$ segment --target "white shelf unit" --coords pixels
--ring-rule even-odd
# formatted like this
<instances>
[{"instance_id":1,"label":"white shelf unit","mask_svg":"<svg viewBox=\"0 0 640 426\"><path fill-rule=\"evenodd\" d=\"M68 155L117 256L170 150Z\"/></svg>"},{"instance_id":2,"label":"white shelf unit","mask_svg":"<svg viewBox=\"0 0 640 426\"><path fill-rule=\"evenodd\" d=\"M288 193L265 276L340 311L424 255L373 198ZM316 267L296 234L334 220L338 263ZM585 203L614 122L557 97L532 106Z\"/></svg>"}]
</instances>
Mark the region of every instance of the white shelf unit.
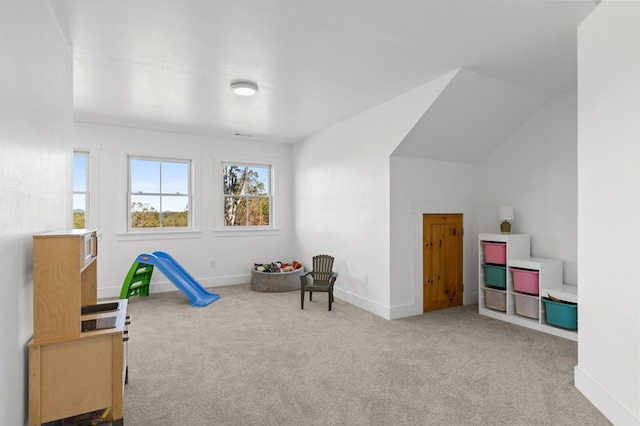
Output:
<instances>
[{"instance_id":1,"label":"white shelf unit","mask_svg":"<svg viewBox=\"0 0 640 426\"><path fill-rule=\"evenodd\" d=\"M538 271L538 277L539 285L538 306L537 313L543 313L541 306L545 305L541 302L541 297L546 296L546 289L552 287L557 288L562 285L563 275L562 262L560 259L533 257L521 258L510 259L509 263L509 267ZM518 315L515 311L515 287L509 288L509 303L514 305L514 313ZM532 322L539 323L544 316L540 314L538 319L522 317ZM513 272L507 272L513 276Z\"/></svg>"},{"instance_id":2,"label":"white shelf unit","mask_svg":"<svg viewBox=\"0 0 640 426\"><path fill-rule=\"evenodd\" d=\"M500 319L502 319L513 312L513 306L509 306L505 300L506 311L501 311L489 308L486 305L484 288L486 287L485 274L485 269L483 266L485 259L484 247L480 242L497 242L506 244L506 262L504 266L505 270L505 278L506 286L505 290L512 288L513 290L512 275L508 273L508 260L515 257L520 258L529 257L530 253L530 234L479 234L479 310L481 314ZM506 290L503 296L507 297Z\"/></svg>"},{"instance_id":3,"label":"white shelf unit","mask_svg":"<svg viewBox=\"0 0 640 426\"><path fill-rule=\"evenodd\" d=\"M506 286L505 290L506 304L506 311L501 311L489 308L486 305L483 287L485 286L484 271L484 252L483 245L479 243L479 310L480 314L572 340L577 341L577 331L560 328L547 323L544 305L541 298L550 295L566 301L577 303L577 287L563 284L562 260L549 258L530 257L530 236L526 234L479 234L479 242L485 241L502 242L506 243ZM538 318L520 315L516 311L516 292L514 288L513 277L510 267L519 268L538 271L539 289L539 296L535 296ZM529 295L524 297L533 297Z\"/></svg>"}]
</instances>

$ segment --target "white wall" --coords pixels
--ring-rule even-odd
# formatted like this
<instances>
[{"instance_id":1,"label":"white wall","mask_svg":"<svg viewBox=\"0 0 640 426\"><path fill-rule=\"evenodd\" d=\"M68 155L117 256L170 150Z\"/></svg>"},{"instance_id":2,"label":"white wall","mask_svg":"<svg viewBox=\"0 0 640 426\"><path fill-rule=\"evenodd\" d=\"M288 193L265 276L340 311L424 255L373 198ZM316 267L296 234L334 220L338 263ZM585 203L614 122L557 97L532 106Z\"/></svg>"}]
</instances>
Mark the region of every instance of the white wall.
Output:
<instances>
[{"instance_id":1,"label":"white wall","mask_svg":"<svg viewBox=\"0 0 640 426\"><path fill-rule=\"evenodd\" d=\"M0 3L0 109L0 269L2 273L0 288L0 419L0 425L16 425L27 424L27 344L32 336L32 300L33 294L32 271L32 235L42 231L67 228L71 223L71 150L68 144L73 127L72 92L72 60L46 2L35 0L5 0Z\"/></svg>"},{"instance_id":2,"label":"white wall","mask_svg":"<svg viewBox=\"0 0 640 426\"><path fill-rule=\"evenodd\" d=\"M391 162L391 284L392 318L423 314L423 240L423 214L440 213L458 213L463 214L464 235L463 240L463 281L465 285L463 297L463 304L477 303L478 297L478 286L477 207L480 184L479 179L479 169L477 165L392 156Z\"/></svg>"},{"instance_id":3,"label":"white wall","mask_svg":"<svg viewBox=\"0 0 640 426\"><path fill-rule=\"evenodd\" d=\"M640 147L640 55L640 2L603 2L578 28L578 192L579 196L578 213L579 345L575 381L577 388L616 425L640 425L640 286L638 282L638 242L640 238L640 205L638 198Z\"/></svg>"},{"instance_id":4,"label":"white wall","mask_svg":"<svg viewBox=\"0 0 640 426\"><path fill-rule=\"evenodd\" d=\"M304 262L310 263L313 255L324 253L332 255L336 258L334 269L340 274L336 286L336 296L386 318L390 318L390 154L455 74L454 72L325 130L295 145L293 151L296 249ZM365 274L369 281L365 285Z\"/></svg>"},{"instance_id":5,"label":"white wall","mask_svg":"<svg viewBox=\"0 0 640 426\"><path fill-rule=\"evenodd\" d=\"M138 254L159 251L167 251L205 287L243 283L247 283L254 262L293 261L296 253L292 250L291 183L291 146L285 144L257 143L242 139L231 139L81 123L76 123L74 143L75 148L90 150L93 165L99 169L91 186L98 191L98 217L94 216L91 225L99 230L98 297L118 297L124 278ZM195 231L175 234L158 234L141 237L127 235L127 154L189 159L193 160L194 196L193 216L195 223ZM275 231L222 232L221 182L222 172L220 164L223 160L273 165L273 202ZM154 272L150 292L173 291L177 289L159 272ZM212 260L216 262L216 268L209 267Z\"/></svg>"},{"instance_id":6,"label":"white wall","mask_svg":"<svg viewBox=\"0 0 640 426\"><path fill-rule=\"evenodd\" d=\"M512 233L527 233L531 235L531 256L558 258L563 260L564 283L577 285L577 130L576 93L572 92L556 98L542 108L481 163L481 177L479 213L479 232L484 233L499 233L498 209L502 204L514 207L514 220L512 224Z\"/></svg>"},{"instance_id":7,"label":"white wall","mask_svg":"<svg viewBox=\"0 0 640 426\"><path fill-rule=\"evenodd\" d=\"M499 206L505 204L514 206L515 216L512 233L531 233L533 256L563 258L566 284L576 284L577 234L576 218L577 213L576 93L571 93L552 100L520 127L479 165L397 157L392 157L391 178L391 260L393 317L422 314L422 215L430 213L462 213L464 221L464 304L478 303L478 266L478 233L500 232L497 214Z\"/></svg>"}]
</instances>

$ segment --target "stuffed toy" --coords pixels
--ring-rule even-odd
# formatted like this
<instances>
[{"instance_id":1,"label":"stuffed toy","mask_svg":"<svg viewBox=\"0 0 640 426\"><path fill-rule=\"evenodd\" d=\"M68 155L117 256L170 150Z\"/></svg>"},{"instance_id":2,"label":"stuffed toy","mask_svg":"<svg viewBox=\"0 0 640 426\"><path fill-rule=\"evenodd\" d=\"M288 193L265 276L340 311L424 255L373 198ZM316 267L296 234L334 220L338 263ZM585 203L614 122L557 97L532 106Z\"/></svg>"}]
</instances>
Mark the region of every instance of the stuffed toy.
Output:
<instances>
[{"instance_id":1,"label":"stuffed toy","mask_svg":"<svg viewBox=\"0 0 640 426\"><path fill-rule=\"evenodd\" d=\"M254 268L256 271L269 273L274 272L290 272L301 268L302 264L294 260L292 263L284 263L280 261L275 262L267 263L254 263Z\"/></svg>"}]
</instances>

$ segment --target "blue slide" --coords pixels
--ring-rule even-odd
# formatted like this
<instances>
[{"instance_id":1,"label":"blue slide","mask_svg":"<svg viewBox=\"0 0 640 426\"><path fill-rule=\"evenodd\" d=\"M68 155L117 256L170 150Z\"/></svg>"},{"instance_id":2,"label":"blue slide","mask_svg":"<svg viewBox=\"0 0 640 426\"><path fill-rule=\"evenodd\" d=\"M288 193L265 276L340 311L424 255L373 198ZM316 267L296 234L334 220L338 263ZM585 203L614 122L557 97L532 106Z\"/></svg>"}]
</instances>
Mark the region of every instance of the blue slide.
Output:
<instances>
[{"instance_id":1,"label":"blue slide","mask_svg":"<svg viewBox=\"0 0 640 426\"><path fill-rule=\"evenodd\" d=\"M152 254L140 254L135 262L152 265L158 269L180 290L186 295L193 306L201 307L206 306L219 299L219 295L208 291L195 279L171 256L167 252L157 251Z\"/></svg>"}]
</instances>

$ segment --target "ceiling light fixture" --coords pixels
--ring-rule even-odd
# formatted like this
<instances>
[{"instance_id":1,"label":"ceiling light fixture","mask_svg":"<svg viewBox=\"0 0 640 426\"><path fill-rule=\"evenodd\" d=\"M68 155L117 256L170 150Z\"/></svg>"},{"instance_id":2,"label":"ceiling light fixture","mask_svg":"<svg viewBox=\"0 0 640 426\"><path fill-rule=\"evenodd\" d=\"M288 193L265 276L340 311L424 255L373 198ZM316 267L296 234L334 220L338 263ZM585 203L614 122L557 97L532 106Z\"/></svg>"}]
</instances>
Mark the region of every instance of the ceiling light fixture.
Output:
<instances>
[{"instance_id":1,"label":"ceiling light fixture","mask_svg":"<svg viewBox=\"0 0 640 426\"><path fill-rule=\"evenodd\" d=\"M251 96L258 92L258 87L256 83L248 81L233 81L230 86L231 90L236 94L242 96Z\"/></svg>"}]
</instances>

